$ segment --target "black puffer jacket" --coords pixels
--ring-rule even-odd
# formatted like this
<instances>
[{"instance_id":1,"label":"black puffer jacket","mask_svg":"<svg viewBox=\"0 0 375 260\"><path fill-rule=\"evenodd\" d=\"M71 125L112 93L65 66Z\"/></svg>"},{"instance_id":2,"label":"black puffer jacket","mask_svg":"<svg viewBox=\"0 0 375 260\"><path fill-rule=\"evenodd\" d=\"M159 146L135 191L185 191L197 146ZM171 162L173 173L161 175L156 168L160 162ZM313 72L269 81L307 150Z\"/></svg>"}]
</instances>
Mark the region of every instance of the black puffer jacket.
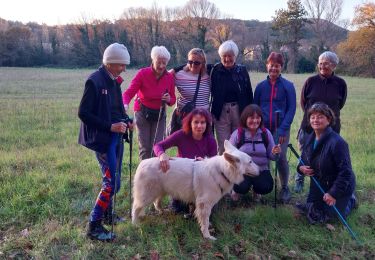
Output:
<instances>
[{"instance_id":1,"label":"black puffer jacket","mask_svg":"<svg viewBox=\"0 0 375 260\"><path fill-rule=\"evenodd\" d=\"M302 159L305 164L313 168L315 173L315 177L321 185L323 189L336 199L352 194L355 188L356 182L354 173L352 169L348 145L342 137L333 131L331 127L328 127L317 143L316 148L313 149L315 138L315 132L311 133L307 138L307 142L302 153ZM300 163L297 168L298 172L302 174L299 170L299 168L302 164Z\"/></svg>"}]
</instances>

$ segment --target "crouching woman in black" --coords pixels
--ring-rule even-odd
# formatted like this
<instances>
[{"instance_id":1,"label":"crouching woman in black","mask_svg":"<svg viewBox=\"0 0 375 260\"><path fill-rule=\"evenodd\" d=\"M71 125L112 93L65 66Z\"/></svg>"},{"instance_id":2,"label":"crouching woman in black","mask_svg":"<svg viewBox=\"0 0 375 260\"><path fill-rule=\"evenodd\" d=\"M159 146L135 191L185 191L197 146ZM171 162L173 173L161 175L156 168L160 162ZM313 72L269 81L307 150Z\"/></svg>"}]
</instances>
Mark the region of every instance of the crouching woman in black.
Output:
<instances>
[{"instance_id":1,"label":"crouching woman in black","mask_svg":"<svg viewBox=\"0 0 375 260\"><path fill-rule=\"evenodd\" d=\"M313 131L307 138L307 141L302 152L302 159L305 164L300 163L297 167L298 172L307 176L314 176L325 192L324 195L312 179L310 182L310 188L306 203L305 205L297 205L307 216L310 223L323 223L337 216L332 206L335 205L343 217L347 217L355 204L355 198L354 194L356 182L354 173L352 169L348 145L344 139L338 134L332 130L331 126L335 119L333 111L324 103L315 103L308 111L308 119Z\"/></svg>"}]
</instances>

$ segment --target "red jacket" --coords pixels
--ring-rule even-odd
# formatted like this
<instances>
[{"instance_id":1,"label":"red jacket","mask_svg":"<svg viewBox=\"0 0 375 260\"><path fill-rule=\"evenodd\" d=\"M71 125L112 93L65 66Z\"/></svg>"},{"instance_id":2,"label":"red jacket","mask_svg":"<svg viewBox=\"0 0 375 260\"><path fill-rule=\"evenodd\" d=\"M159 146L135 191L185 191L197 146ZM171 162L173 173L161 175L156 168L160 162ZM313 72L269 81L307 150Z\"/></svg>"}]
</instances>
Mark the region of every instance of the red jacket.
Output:
<instances>
[{"instance_id":1,"label":"red jacket","mask_svg":"<svg viewBox=\"0 0 375 260\"><path fill-rule=\"evenodd\" d=\"M135 100L134 105L134 111L140 111L140 102L149 108L154 109L160 109L161 105L162 105L161 100L162 95L167 91L170 95L171 98L168 104L170 106L174 105L176 101L175 91L174 78L172 74L166 71L158 80L153 71L152 66L150 66L139 70L136 75L131 82L129 87L122 95L124 104L129 104L132 98L137 94L136 102Z\"/></svg>"}]
</instances>

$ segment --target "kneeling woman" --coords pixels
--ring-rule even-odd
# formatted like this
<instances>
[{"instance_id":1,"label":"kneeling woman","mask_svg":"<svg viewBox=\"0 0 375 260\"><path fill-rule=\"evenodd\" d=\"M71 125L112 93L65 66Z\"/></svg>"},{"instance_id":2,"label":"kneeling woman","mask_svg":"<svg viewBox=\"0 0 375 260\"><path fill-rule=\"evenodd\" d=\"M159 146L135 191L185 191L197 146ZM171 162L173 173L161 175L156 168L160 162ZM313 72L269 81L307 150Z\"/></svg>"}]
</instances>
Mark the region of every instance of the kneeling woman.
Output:
<instances>
[{"instance_id":1,"label":"kneeling woman","mask_svg":"<svg viewBox=\"0 0 375 260\"><path fill-rule=\"evenodd\" d=\"M258 105L252 104L247 106L241 114L240 119L240 127L231 134L230 142L240 150L246 153L252 157L254 163L256 163L259 167L260 175L256 177L245 176L245 180L238 185L234 185L232 196L233 200L239 200L239 194L246 194L252 186L255 195L262 194L267 194L271 192L273 188L273 181L269 167L269 161L275 159L275 154L280 153L281 149L279 145L275 145L272 135L269 130L263 127L263 117L261 108Z\"/></svg>"},{"instance_id":2,"label":"kneeling woman","mask_svg":"<svg viewBox=\"0 0 375 260\"><path fill-rule=\"evenodd\" d=\"M154 145L154 154L160 158L160 166L164 173L169 170L169 156L164 152L171 147L177 147L177 157L180 157L194 159L202 159L206 157L214 157L217 153L217 144L215 139L212 134L212 119L209 112L205 109L201 108L196 108L189 113L183 120L182 129L175 132L164 140ZM172 207L176 212L185 211L188 209L178 200L173 200Z\"/></svg>"},{"instance_id":3,"label":"kneeling woman","mask_svg":"<svg viewBox=\"0 0 375 260\"><path fill-rule=\"evenodd\" d=\"M306 165L299 164L297 168L298 172L307 176L314 176L323 189L326 193L323 194L313 180L310 181L310 188L306 204L298 206L307 216L310 223L323 223L333 218L336 214L331 206L335 205L343 217L347 216L355 204L355 199L354 192L356 183L354 173L352 169L348 146L344 139L338 134L332 130L331 125L334 125L335 118L332 110L325 103L315 103L307 112L308 119L313 131L306 139L306 143L302 152L302 160Z\"/></svg>"}]
</instances>

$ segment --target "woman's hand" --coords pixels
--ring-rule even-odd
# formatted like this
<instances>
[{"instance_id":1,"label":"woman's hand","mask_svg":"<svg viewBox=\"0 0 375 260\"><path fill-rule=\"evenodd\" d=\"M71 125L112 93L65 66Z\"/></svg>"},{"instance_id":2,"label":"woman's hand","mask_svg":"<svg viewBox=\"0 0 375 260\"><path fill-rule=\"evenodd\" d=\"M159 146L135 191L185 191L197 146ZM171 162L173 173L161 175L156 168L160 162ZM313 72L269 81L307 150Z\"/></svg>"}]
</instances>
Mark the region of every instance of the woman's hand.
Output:
<instances>
[{"instance_id":1,"label":"woman's hand","mask_svg":"<svg viewBox=\"0 0 375 260\"><path fill-rule=\"evenodd\" d=\"M197 161L201 161L205 159L204 158L197 156L199 157L195 157L196 162Z\"/></svg>"},{"instance_id":2,"label":"woman's hand","mask_svg":"<svg viewBox=\"0 0 375 260\"><path fill-rule=\"evenodd\" d=\"M169 163L169 159L170 159L168 155L165 153L161 153L163 154L159 155L160 167L161 170L165 173L169 170L170 166Z\"/></svg>"},{"instance_id":3,"label":"woman's hand","mask_svg":"<svg viewBox=\"0 0 375 260\"><path fill-rule=\"evenodd\" d=\"M314 171L311 167L310 169L310 166L300 166L299 169L304 175L308 176L312 176L314 175Z\"/></svg>"},{"instance_id":4,"label":"woman's hand","mask_svg":"<svg viewBox=\"0 0 375 260\"><path fill-rule=\"evenodd\" d=\"M164 93L161 99L162 101L168 104L170 103L170 100L171 98L169 93Z\"/></svg>"},{"instance_id":5,"label":"woman's hand","mask_svg":"<svg viewBox=\"0 0 375 260\"><path fill-rule=\"evenodd\" d=\"M325 193L323 197L323 201L326 202L327 205L331 206L335 205L336 201L337 200L328 193Z\"/></svg>"},{"instance_id":6,"label":"woman's hand","mask_svg":"<svg viewBox=\"0 0 375 260\"><path fill-rule=\"evenodd\" d=\"M279 144L277 145L276 145L273 147L271 152L273 153L271 154L275 154L273 155L281 153L281 148Z\"/></svg>"}]
</instances>

